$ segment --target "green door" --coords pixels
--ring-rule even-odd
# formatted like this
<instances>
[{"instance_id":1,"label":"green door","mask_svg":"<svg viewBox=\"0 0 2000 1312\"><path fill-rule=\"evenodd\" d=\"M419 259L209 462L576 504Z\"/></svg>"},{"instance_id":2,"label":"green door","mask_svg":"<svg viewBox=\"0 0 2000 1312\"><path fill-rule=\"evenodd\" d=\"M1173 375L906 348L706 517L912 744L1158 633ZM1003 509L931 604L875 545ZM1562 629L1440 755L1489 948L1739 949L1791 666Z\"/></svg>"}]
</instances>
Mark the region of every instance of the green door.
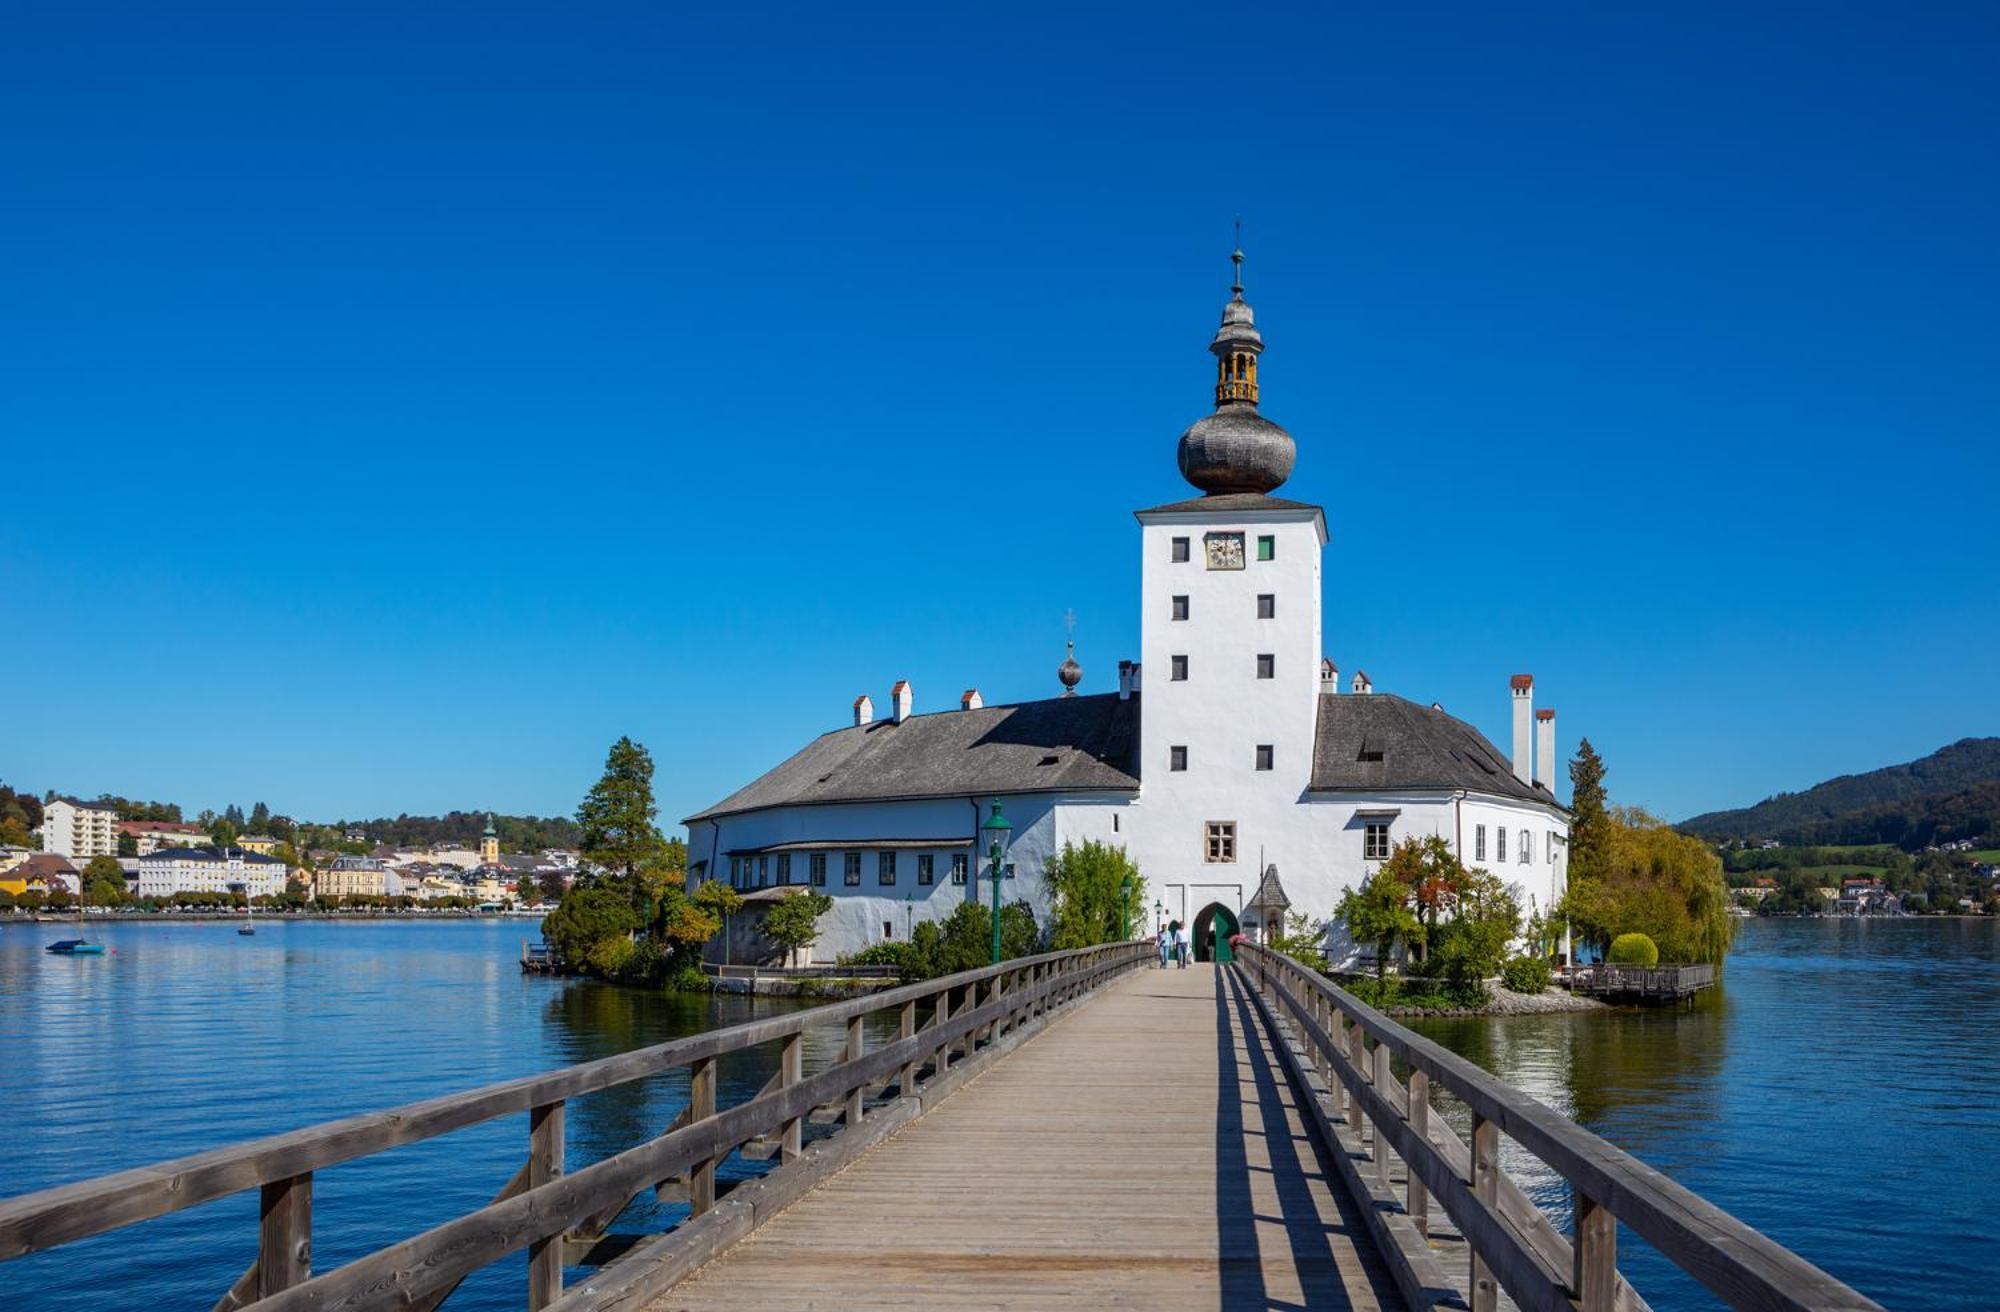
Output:
<instances>
[{"instance_id":1,"label":"green door","mask_svg":"<svg viewBox=\"0 0 2000 1312\"><path fill-rule=\"evenodd\" d=\"M1192 937L1196 961L1211 961L1221 964L1233 961L1233 953L1229 939L1240 931L1236 915L1221 903L1212 903L1201 911L1195 921Z\"/></svg>"}]
</instances>

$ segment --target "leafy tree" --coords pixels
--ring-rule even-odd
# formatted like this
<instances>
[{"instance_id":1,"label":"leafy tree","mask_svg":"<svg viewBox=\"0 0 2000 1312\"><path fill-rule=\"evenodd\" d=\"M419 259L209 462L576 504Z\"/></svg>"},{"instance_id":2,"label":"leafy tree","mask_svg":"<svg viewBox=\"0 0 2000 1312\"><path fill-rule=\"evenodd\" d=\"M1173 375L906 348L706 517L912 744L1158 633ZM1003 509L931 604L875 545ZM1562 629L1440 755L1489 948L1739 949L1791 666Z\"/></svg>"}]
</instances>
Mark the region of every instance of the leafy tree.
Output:
<instances>
[{"instance_id":1,"label":"leafy tree","mask_svg":"<svg viewBox=\"0 0 2000 1312\"><path fill-rule=\"evenodd\" d=\"M1606 767L1587 737L1580 740L1577 753L1568 767L1572 783L1571 822L1569 836L1568 879L1572 883L1600 878L1609 855L1610 825L1604 779Z\"/></svg>"},{"instance_id":2,"label":"leafy tree","mask_svg":"<svg viewBox=\"0 0 2000 1312\"><path fill-rule=\"evenodd\" d=\"M1679 833L1640 809L1615 807L1607 810L1605 855L1601 870L1594 878L1578 879L1574 864L1562 907L1579 938L1602 952L1622 933L1643 932L1657 944L1662 959L1672 962L1710 962L1720 967L1733 939L1735 924L1728 912L1728 892L1719 857L1703 840Z\"/></svg>"},{"instance_id":3,"label":"leafy tree","mask_svg":"<svg viewBox=\"0 0 2000 1312\"><path fill-rule=\"evenodd\" d=\"M120 832L116 838L117 855L121 857L138 857L137 837L130 833Z\"/></svg>"},{"instance_id":4,"label":"leafy tree","mask_svg":"<svg viewBox=\"0 0 2000 1312\"><path fill-rule=\"evenodd\" d=\"M534 901L539 893L539 883L532 875L523 875L518 881L515 887L516 894L524 902Z\"/></svg>"},{"instance_id":5,"label":"leafy tree","mask_svg":"<svg viewBox=\"0 0 2000 1312\"><path fill-rule=\"evenodd\" d=\"M52 910L66 910L75 903L76 899L75 895L69 892L67 888L58 886L50 888L46 895L46 906Z\"/></svg>"},{"instance_id":6,"label":"leafy tree","mask_svg":"<svg viewBox=\"0 0 2000 1312\"><path fill-rule=\"evenodd\" d=\"M83 900L86 905L97 906L117 905L125 900L125 881L123 869L115 857L100 855L90 859L82 871Z\"/></svg>"},{"instance_id":7,"label":"leafy tree","mask_svg":"<svg viewBox=\"0 0 2000 1312\"><path fill-rule=\"evenodd\" d=\"M602 886L579 887L569 891L557 908L542 920L542 933L560 962L571 968L581 968L592 962L592 953L606 939L626 940L639 926L639 917L622 889Z\"/></svg>"},{"instance_id":8,"label":"leafy tree","mask_svg":"<svg viewBox=\"0 0 2000 1312\"><path fill-rule=\"evenodd\" d=\"M1421 925L1421 932L1409 939L1419 965L1427 964L1431 945L1441 920L1454 915L1469 886L1469 874L1447 841L1440 835L1409 838L1398 844L1383 867L1403 889Z\"/></svg>"},{"instance_id":9,"label":"leafy tree","mask_svg":"<svg viewBox=\"0 0 2000 1312\"><path fill-rule=\"evenodd\" d=\"M795 961L798 953L811 946L820 935L819 920L834 904L830 896L809 888L781 900L766 914L763 924L763 933L786 950L788 960Z\"/></svg>"},{"instance_id":10,"label":"leafy tree","mask_svg":"<svg viewBox=\"0 0 2000 1312\"><path fill-rule=\"evenodd\" d=\"M1503 879L1482 869L1466 870L1452 916L1435 931L1431 967L1462 995L1484 994L1484 981L1499 972L1508 957L1508 947L1520 930L1519 902Z\"/></svg>"},{"instance_id":11,"label":"leafy tree","mask_svg":"<svg viewBox=\"0 0 2000 1312\"><path fill-rule=\"evenodd\" d=\"M43 908L48 902L48 895L41 890L30 888L15 896L15 904L19 909L27 911L37 911Z\"/></svg>"},{"instance_id":12,"label":"leafy tree","mask_svg":"<svg viewBox=\"0 0 2000 1312\"><path fill-rule=\"evenodd\" d=\"M552 902L559 902L566 891L567 886L562 875L558 872L551 871L543 873L540 877L540 891L543 899Z\"/></svg>"},{"instance_id":13,"label":"leafy tree","mask_svg":"<svg viewBox=\"0 0 2000 1312\"><path fill-rule=\"evenodd\" d=\"M951 974L991 965L991 914L984 902L968 901L960 904L942 926L933 965L937 975ZM1003 906L1001 918L1002 960L1031 955L1039 949L1040 939L1032 911L1023 900Z\"/></svg>"},{"instance_id":14,"label":"leafy tree","mask_svg":"<svg viewBox=\"0 0 2000 1312\"><path fill-rule=\"evenodd\" d=\"M0 889L0 911L10 911L16 908L17 902L16 895L7 890Z\"/></svg>"},{"instance_id":15,"label":"leafy tree","mask_svg":"<svg viewBox=\"0 0 2000 1312\"><path fill-rule=\"evenodd\" d=\"M1324 950L1325 935L1323 927L1301 912L1287 912L1282 925L1273 927L1274 931L1267 936L1266 944L1274 951L1294 959L1314 970L1324 971L1328 965Z\"/></svg>"},{"instance_id":16,"label":"leafy tree","mask_svg":"<svg viewBox=\"0 0 2000 1312\"><path fill-rule=\"evenodd\" d=\"M1386 862L1356 887L1347 889L1335 910L1335 917L1345 925L1350 936L1356 943L1366 943L1374 946L1377 981L1384 979L1388 962L1398 942L1409 943L1422 937L1423 926L1411 906L1410 890Z\"/></svg>"},{"instance_id":17,"label":"leafy tree","mask_svg":"<svg viewBox=\"0 0 2000 1312\"><path fill-rule=\"evenodd\" d=\"M1042 876L1051 901L1049 940L1052 950L1065 950L1118 941L1123 935L1125 909L1145 906L1145 880L1123 847L1090 840L1079 846L1068 842L1044 867ZM1129 897L1122 888L1128 878L1132 885Z\"/></svg>"},{"instance_id":18,"label":"leafy tree","mask_svg":"<svg viewBox=\"0 0 2000 1312\"><path fill-rule=\"evenodd\" d=\"M239 836L239 827L234 823L226 819L219 819L210 828L212 842L219 848L225 848L234 844Z\"/></svg>"},{"instance_id":19,"label":"leafy tree","mask_svg":"<svg viewBox=\"0 0 2000 1312\"><path fill-rule=\"evenodd\" d=\"M33 837L27 824L21 817L10 815L0 819L0 846L33 847Z\"/></svg>"}]
</instances>

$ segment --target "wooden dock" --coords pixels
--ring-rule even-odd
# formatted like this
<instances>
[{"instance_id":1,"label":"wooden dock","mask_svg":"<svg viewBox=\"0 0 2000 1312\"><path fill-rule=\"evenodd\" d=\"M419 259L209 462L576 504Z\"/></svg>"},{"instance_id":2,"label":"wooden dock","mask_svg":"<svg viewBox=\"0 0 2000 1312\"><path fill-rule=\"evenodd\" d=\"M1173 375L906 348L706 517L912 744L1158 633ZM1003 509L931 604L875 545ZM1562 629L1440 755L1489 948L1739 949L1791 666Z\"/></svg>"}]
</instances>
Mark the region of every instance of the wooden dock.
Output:
<instances>
[{"instance_id":1,"label":"wooden dock","mask_svg":"<svg viewBox=\"0 0 2000 1312\"><path fill-rule=\"evenodd\" d=\"M1711 963L1646 967L1597 964L1576 967L1568 978L1569 987L1577 994L1608 999L1657 1003L1676 1003L1686 1001L1715 983L1715 968Z\"/></svg>"},{"instance_id":2,"label":"wooden dock","mask_svg":"<svg viewBox=\"0 0 2000 1312\"><path fill-rule=\"evenodd\" d=\"M1028 1309L1401 1308L1401 1299L1352 1202L1325 1169L1239 979L1210 965L1127 973L1091 1002L777 1218L719 1260L651 1304L653 1312L796 1312L800 1309Z\"/></svg>"}]
</instances>

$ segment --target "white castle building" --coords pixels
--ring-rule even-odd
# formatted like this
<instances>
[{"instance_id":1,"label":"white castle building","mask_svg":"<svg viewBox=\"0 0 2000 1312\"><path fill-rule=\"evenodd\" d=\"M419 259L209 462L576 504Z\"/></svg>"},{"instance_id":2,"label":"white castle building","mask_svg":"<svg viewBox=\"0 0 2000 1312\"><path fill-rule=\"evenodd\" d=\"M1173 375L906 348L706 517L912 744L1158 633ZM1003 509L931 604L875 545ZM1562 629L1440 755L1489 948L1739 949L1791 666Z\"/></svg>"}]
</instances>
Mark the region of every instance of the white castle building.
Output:
<instances>
[{"instance_id":1,"label":"white castle building","mask_svg":"<svg viewBox=\"0 0 2000 1312\"><path fill-rule=\"evenodd\" d=\"M1146 906L1133 908L1137 932L1170 918L1189 925L1200 955L1226 951L1230 932L1260 933L1265 909L1280 896L1317 924L1406 837L1443 835L1468 865L1489 868L1546 907L1564 886L1568 816L1552 791L1557 763L1554 711L1534 711L1532 678L1511 678L1512 757L1439 707L1380 692L1358 671L1344 689L1323 647L1321 573L1328 528L1320 506L1270 496L1293 468L1293 438L1258 412L1261 337L1242 294L1240 250L1236 283L1211 348L1219 361L1215 409L1180 438L1179 468L1201 496L1139 511L1141 660L1120 663L1117 693L1076 695L1082 673L1071 656L1058 671L1065 693L1047 700L988 707L969 689L954 710L917 714L910 684L897 682L881 719L866 694L854 700L852 725L824 734L750 784L687 819L691 883L726 878L756 906L811 885L835 899L813 955L825 959L907 933L918 920L944 920L965 899L991 900L976 829L997 800L1013 827L1002 900L1024 899L1046 920L1042 865L1065 845L1093 839L1125 847L1147 881Z\"/></svg>"}]
</instances>

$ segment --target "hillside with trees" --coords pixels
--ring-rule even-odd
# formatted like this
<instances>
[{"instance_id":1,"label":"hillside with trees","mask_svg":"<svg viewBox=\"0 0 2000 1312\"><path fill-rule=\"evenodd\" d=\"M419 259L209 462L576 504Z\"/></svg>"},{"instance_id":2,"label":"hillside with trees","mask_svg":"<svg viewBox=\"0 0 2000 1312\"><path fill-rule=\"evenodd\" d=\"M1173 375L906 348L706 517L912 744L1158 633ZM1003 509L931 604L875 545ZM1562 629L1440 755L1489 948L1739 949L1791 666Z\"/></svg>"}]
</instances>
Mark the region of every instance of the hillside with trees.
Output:
<instances>
[{"instance_id":1,"label":"hillside with trees","mask_svg":"<svg viewBox=\"0 0 2000 1312\"><path fill-rule=\"evenodd\" d=\"M1798 793L1779 794L1750 807L1696 815L1677 826L1681 831L1716 840L1775 840L1788 844L1893 844L1908 850L1957 839L1980 839L2000 833L2000 738L1966 738L1916 761L1831 779Z\"/></svg>"}]
</instances>

